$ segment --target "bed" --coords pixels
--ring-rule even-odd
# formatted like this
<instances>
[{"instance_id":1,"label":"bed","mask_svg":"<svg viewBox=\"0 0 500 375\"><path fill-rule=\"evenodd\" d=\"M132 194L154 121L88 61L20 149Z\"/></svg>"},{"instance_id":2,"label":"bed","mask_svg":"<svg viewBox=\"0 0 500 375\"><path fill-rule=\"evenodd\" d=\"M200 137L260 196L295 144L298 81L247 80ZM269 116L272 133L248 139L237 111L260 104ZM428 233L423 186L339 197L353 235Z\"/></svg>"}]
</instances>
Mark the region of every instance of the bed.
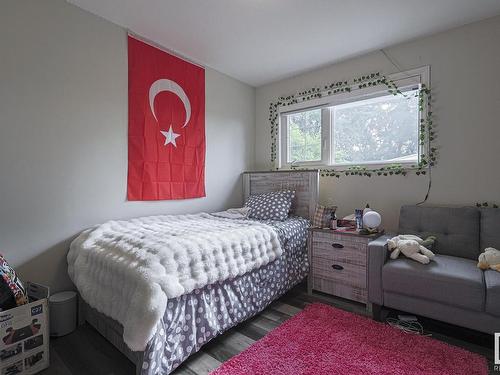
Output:
<instances>
[{"instance_id":1,"label":"bed","mask_svg":"<svg viewBox=\"0 0 500 375\"><path fill-rule=\"evenodd\" d=\"M87 322L91 325L124 354L136 365L136 373L146 375L170 373L211 339L260 312L276 299L307 277L308 270L306 242L309 219L313 217L318 197L318 171L314 170L299 171L247 172L243 174L243 193L245 200L251 195L281 190L294 190L295 194L289 218L283 221L267 220L261 221L273 228L278 235L283 251L281 256L265 265L239 276L223 281L212 283L175 298L169 299L162 318L144 351L131 351L122 338L124 330L121 324L96 310L81 297L79 307L79 323Z\"/></svg>"}]
</instances>

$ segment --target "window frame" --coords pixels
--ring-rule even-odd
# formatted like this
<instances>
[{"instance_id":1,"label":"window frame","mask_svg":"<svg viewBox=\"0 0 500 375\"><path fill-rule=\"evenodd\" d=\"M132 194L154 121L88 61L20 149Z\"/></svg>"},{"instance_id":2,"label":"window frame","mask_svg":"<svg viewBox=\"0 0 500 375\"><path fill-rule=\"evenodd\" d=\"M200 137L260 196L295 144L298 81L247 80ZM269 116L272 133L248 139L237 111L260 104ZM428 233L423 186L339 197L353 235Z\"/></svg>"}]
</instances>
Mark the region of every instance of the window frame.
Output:
<instances>
[{"instance_id":1,"label":"window frame","mask_svg":"<svg viewBox=\"0 0 500 375\"><path fill-rule=\"evenodd\" d=\"M423 154L427 154L427 143L423 146L419 143L417 160L401 161L379 161L356 163L333 163L334 148L333 135L334 120L333 122L331 107L383 96L391 95L385 85L374 86L360 89L355 85L351 87L351 92L331 95L303 102L281 107L278 110L279 132L277 145L278 149L276 163L277 168L288 169L296 167L309 167L328 168L333 170L347 168L354 166L377 168L395 164L410 168L414 165L418 165ZM319 108L322 110L321 117L322 124L321 160L315 161L302 161L288 162L289 147L287 115ZM388 79L392 80L403 93L421 88L423 84L430 88L430 66L423 67L389 75ZM427 111L424 104L424 111L420 111L417 125L418 133L418 139L420 139L420 126L422 119L426 119Z\"/></svg>"}]
</instances>

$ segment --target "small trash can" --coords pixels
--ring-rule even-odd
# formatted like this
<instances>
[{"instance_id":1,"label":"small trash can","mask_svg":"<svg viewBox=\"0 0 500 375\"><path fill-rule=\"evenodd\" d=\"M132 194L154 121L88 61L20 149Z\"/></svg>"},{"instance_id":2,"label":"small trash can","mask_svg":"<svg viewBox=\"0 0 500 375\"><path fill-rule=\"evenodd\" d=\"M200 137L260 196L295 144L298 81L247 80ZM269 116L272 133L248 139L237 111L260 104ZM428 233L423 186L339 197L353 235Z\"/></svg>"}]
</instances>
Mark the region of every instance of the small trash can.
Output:
<instances>
[{"instance_id":1,"label":"small trash can","mask_svg":"<svg viewBox=\"0 0 500 375\"><path fill-rule=\"evenodd\" d=\"M77 321L77 293L73 291L66 291L51 295L49 298L50 318L50 335L58 337L66 335L72 332L76 329Z\"/></svg>"}]
</instances>

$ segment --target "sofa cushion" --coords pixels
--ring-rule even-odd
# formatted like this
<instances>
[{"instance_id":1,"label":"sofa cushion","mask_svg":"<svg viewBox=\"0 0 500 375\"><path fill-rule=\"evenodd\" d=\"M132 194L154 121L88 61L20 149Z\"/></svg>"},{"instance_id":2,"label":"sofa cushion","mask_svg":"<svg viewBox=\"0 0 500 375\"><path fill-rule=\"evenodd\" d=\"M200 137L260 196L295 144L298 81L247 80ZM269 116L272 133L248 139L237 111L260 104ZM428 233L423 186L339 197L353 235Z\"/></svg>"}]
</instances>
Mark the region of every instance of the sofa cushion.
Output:
<instances>
[{"instance_id":1,"label":"sofa cushion","mask_svg":"<svg viewBox=\"0 0 500 375\"><path fill-rule=\"evenodd\" d=\"M477 268L475 261L462 258L443 255L436 255L433 261L426 265L417 262L403 257L395 260L389 260L384 266L382 272L382 282L384 290L409 296L421 298L471 310L484 311L485 291L485 286L483 278L483 271Z\"/></svg>"},{"instance_id":2,"label":"sofa cushion","mask_svg":"<svg viewBox=\"0 0 500 375\"><path fill-rule=\"evenodd\" d=\"M481 252L488 247L492 247L500 250L500 231L498 230L500 227L500 209L494 208L483 208L479 211L481 212L480 235L480 248Z\"/></svg>"},{"instance_id":3,"label":"sofa cushion","mask_svg":"<svg viewBox=\"0 0 500 375\"><path fill-rule=\"evenodd\" d=\"M424 238L430 235L438 237L433 248L433 252L444 255L448 255L477 260L480 250L479 242L480 220L480 212L478 208L474 207L462 207L458 208L448 207L403 206L400 211L399 234L413 234Z\"/></svg>"},{"instance_id":4,"label":"sofa cushion","mask_svg":"<svg viewBox=\"0 0 500 375\"><path fill-rule=\"evenodd\" d=\"M485 311L490 314L497 316L500 316L500 272L492 270L486 270L484 273L485 282L486 286L486 298Z\"/></svg>"}]
</instances>

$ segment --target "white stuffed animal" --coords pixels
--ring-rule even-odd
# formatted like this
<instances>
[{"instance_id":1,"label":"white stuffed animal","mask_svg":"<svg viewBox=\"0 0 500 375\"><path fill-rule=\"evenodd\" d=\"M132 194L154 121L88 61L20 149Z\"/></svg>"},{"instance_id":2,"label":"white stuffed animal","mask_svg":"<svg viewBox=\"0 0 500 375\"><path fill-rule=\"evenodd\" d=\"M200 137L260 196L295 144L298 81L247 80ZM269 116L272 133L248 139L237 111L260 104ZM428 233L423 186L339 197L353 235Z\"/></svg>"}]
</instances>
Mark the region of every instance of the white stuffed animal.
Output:
<instances>
[{"instance_id":1,"label":"white stuffed animal","mask_svg":"<svg viewBox=\"0 0 500 375\"><path fill-rule=\"evenodd\" d=\"M399 254L402 253L407 257L411 259L415 260L423 264L428 264L430 260L434 258L435 254L431 251L426 248L423 244L428 244L433 243L434 239L433 237L429 237L428 239L424 240L417 236L411 235L401 235L394 237L387 242L389 251L391 251L390 259L394 259L398 258Z\"/></svg>"},{"instance_id":2,"label":"white stuffed animal","mask_svg":"<svg viewBox=\"0 0 500 375\"><path fill-rule=\"evenodd\" d=\"M489 247L484 250L484 252L479 255L478 260L478 268L485 270L489 268L500 272L500 251L494 248Z\"/></svg>"}]
</instances>

